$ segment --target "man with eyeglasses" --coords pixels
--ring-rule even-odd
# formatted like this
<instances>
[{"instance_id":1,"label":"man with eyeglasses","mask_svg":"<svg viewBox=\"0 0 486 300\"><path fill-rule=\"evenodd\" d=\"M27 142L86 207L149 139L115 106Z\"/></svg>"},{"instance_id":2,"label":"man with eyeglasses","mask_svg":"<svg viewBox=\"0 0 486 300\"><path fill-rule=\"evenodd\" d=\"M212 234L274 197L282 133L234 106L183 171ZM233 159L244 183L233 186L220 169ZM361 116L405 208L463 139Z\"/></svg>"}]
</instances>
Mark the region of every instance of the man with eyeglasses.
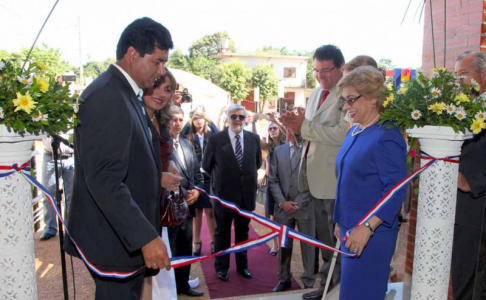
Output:
<instances>
[{"instance_id":1,"label":"man with eyeglasses","mask_svg":"<svg viewBox=\"0 0 486 300\"><path fill-rule=\"evenodd\" d=\"M280 119L284 126L287 126L304 140L302 159L299 175L299 191L310 190L314 202L317 234L319 240L328 245L335 245L333 230L333 218L336 180L335 171L335 160L338 152L345 138L346 130L345 112L339 102L340 94L336 86L343 75L344 58L339 48L333 45L324 45L316 49L314 56L314 75L319 84L311 93L305 110L300 108L295 112L289 112L282 115ZM323 294L331 263L332 253L321 249L321 253L324 263L318 272L321 279L321 284L318 290L303 295L302 299L321 299ZM339 259L332 275L331 289L339 283L340 275L340 264Z\"/></svg>"},{"instance_id":2,"label":"man with eyeglasses","mask_svg":"<svg viewBox=\"0 0 486 300\"><path fill-rule=\"evenodd\" d=\"M227 110L228 128L209 137L203 157L202 167L211 177L211 189L214 194L223 199L234 203L244 210L253 211L255 207L255 202L257 186L257 171L260 167L262 162L260 139L258 135L248 131L243 130L244 123L247 113L244 107L240 105L230 105ZM216 252L229 248L231 244L231 228L234 221L235 243L243 242L248 239L249 225L251 220L239 215L236 211L223 207L219 202L213 202L216 224L214 240ZM215 267L218 279L225 281L229 280L228 271L230 264L230 259L229 255L215 257ZM247 252L243 251L235 254L236 267L239 274L248 279L253 278L248 268Z\"/></svg>"}]
</instances>

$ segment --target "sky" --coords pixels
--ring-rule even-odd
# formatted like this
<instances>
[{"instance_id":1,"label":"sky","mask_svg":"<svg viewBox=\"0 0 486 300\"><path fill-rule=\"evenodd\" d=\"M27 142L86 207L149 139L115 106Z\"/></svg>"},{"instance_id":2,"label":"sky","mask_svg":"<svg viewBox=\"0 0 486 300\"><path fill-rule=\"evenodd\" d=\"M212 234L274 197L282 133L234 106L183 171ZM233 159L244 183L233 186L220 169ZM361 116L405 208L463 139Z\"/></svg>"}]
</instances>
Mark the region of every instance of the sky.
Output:
<instances>
[{"instance_id":1,"label":"sky","mask_svg":"<svg viewBox=\"0 0 486 300\"><path fill-rule=\"evenodd\" d=\"M75 66L91 61L97 61L115 57L116 44L123 29L135 19L147 16L163 24L171 33L175 47L186 53L189 46L198 38L220 31L226 31L235 43L237 52L251 53L264 46L285 47L290 50L311 51L324 44L333 44L340 47L347 62L357 55L369 55L377 59L390 59L398 67L420 67L422 58L423 30L423 17L419 20L423 0L248 0L242 1L220 0L59 0L36 45L46 44L50 47L60 49L63 58ZM0 0L0 49L19 52L23 47L29 48L56 0ZM409 2L410 8L405 19L401 25Z\"/></svg>"}]
</instances>

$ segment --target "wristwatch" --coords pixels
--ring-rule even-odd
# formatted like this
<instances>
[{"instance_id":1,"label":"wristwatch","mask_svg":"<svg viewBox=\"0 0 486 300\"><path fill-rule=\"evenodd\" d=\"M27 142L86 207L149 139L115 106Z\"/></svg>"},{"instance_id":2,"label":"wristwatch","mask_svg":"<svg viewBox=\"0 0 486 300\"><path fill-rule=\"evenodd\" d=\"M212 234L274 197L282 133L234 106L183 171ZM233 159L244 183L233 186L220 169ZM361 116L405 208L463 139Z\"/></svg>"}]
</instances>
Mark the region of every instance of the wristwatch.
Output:
<instances>
[{"instance_id":1,"label":"wristwatch","mask_svg":"<svg viewBox=\"0 0 486 300\"><path fill-rule=\"evenodd\" d=\"M372 237L374 233L374 230L371 225L367 220L364 224L365 226L366 227L370 230L371 234Z\"/></svg>"}]
</instances>

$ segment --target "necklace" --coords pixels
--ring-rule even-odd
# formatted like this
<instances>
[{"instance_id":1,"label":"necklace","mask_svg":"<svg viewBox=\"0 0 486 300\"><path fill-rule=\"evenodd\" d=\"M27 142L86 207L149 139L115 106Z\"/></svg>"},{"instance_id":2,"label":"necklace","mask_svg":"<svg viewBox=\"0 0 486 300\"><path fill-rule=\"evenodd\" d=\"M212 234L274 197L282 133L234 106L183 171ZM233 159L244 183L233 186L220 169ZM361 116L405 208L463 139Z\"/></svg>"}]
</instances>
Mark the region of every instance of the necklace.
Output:
<instances>
[{"instance_id":1,"label":"necklace","mask_svg":"<svg viewBox=\"0 0 486 300\"><path fill-rule=\"evenodd\" d=\"M360 129L362 130L357 131L357 128L359 128L359 126L357 126L353 129L352 134L353 137L362 132L367 128L376 122L380 116L381 115L377 115L375 118L362 128Z\"/></svg>"},{"instance_id":2,"label":"necklace","mask_svg":"<svg viewBox=\"0 0 486 300\"><path fill-rule=\"evenodd\" d=\"M150 118L153 123L156 119L156 115L155 114Z\"/></svg>"}]
</instances>

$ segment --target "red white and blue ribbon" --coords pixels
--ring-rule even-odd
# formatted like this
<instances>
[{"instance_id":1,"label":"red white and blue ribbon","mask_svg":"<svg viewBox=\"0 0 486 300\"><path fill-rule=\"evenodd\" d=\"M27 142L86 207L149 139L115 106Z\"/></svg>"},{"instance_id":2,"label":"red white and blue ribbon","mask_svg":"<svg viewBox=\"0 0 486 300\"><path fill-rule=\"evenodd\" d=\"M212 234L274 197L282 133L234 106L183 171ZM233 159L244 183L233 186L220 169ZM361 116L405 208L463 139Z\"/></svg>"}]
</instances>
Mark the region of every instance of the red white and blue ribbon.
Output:
<instances>
[{"instance_id":1,"label":"red white and blue ribbon","mask_svg":"<svg viewBox=\"0 0 486 300\"><path fill-rule=\"evenodd\" d=\"M100 276L105 277L117 278L122 279L127 278L135 274L143 269L143 267L138 270L129 272L109 272L101 270L98 268L88 260L83 252L76 243L70 235L59 208L56 203L54 198L46 188L33 177L30 174L30 162L26 162L21 165L15 164L11 166L0 166L0 171L7 171L0 174L0 178L9 176L15 173L19 173L30 183L42 191L48 201L55 212L60 222L62 222L67 234L72 242L75 246L81 258L88 268L93 272Z\"/></svg>"},{"instance_id":2,"label":"red white and blue ribbon","mask_svg":"<svg viewBox=\"0 0 486 300\"><path fill-rule=\"evenodd\" d=\"M451 163L459 163L458 156L454 156L441 158L436 158L429 155L425 152L421 151L422 155L421 158L430 161L425 164L420 168L399 182L388 191L371 209L368 213L363 216L355 226L357 227L363 224L376 214L396 193L406 187L410 181L420 174L426 169L438 161L445 161ZM352 229L347 231L346 235L343 239L345 242L349 236Z\"/></svg>"}]
</instances>

